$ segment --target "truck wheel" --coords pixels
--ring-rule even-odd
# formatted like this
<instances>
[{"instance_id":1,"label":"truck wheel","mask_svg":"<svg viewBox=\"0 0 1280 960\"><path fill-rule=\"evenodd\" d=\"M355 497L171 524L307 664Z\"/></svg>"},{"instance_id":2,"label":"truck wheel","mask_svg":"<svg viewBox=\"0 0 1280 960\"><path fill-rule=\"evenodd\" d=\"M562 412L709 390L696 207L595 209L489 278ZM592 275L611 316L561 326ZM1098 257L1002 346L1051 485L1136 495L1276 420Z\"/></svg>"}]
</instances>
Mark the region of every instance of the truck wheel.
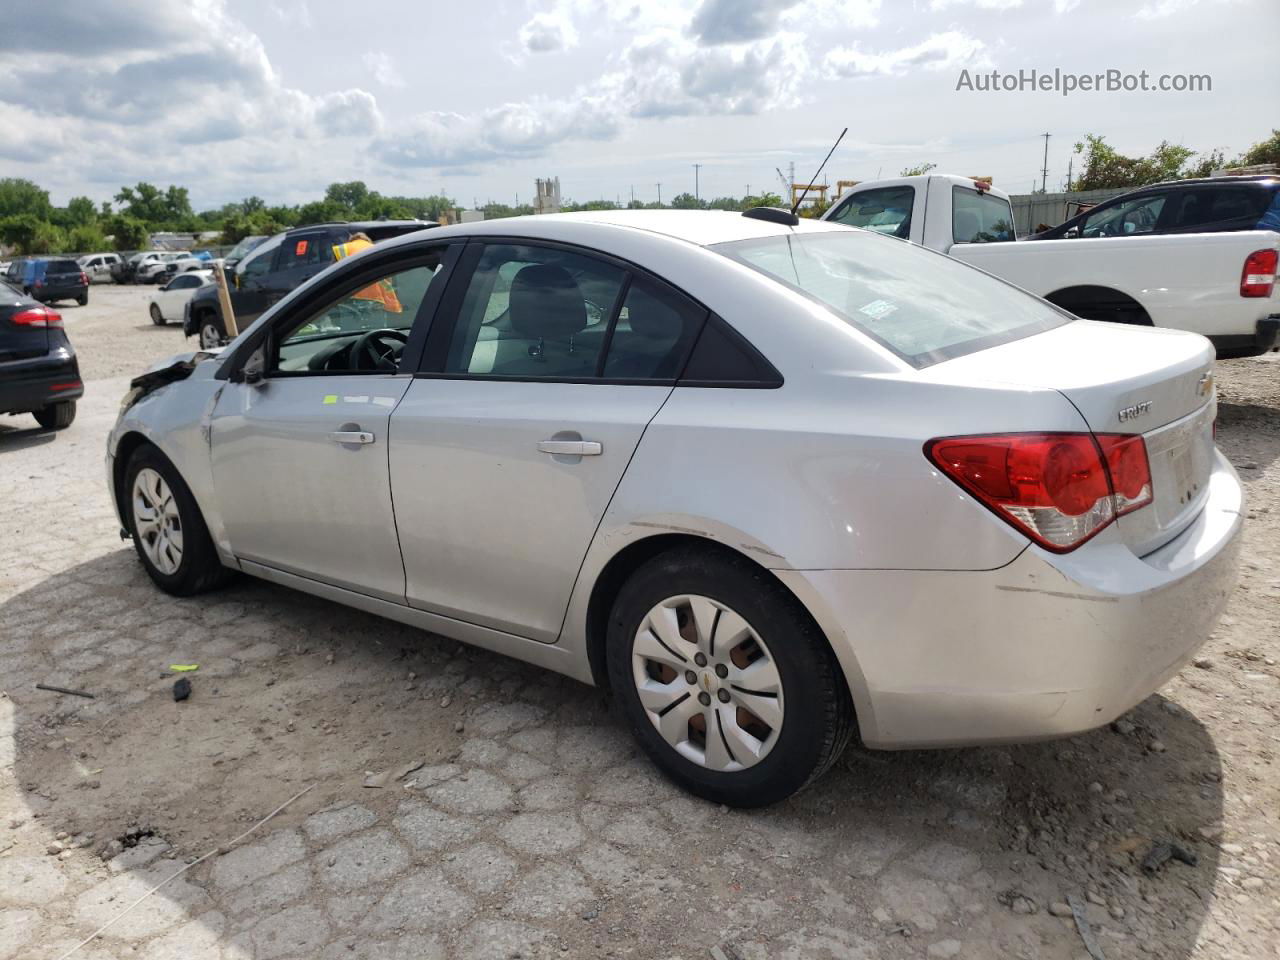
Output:
<instances>
[{"instance_id":1,"label":"truck wheel","mask_svg":"<svg viewBox=\"0 0 1280 960\"><path fill-rule=\"evenodd\" d=\"M214 349L221 345L222 341L222 334L217 324L212 319L205 319L201 321L199 330L200 344L201 349Z\"/></svg>"},{"instance_id":2,"label":"truck wheel","mask_svg":"<svg viewBox=\"0 0 1280 960\"><path fill-rule=\"evenodd\" d=\"M61 430L68 426L74 421L76 414L76 403L72 401L56 403L33 412L33 415L39 424L46 429Z\"/></svg>"}]
</instances>

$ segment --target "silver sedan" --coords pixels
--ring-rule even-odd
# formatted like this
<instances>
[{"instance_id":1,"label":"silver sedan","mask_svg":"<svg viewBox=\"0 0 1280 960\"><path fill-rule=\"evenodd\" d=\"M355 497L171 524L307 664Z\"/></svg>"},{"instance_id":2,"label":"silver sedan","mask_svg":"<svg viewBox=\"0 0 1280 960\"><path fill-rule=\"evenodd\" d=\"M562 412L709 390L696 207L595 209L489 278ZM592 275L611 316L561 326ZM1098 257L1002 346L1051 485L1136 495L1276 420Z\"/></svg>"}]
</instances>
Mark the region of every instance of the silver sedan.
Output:
<instances>
[{"instance_id":1,"label":"silver sedan","mask_svg":"<svg viewBox=\"0 0 1280 960\"><path fill-rule=\"evenodd\" d=\"M109 440L108 476L124 530L156 585L179 596L214 588L238 570L608 686L643 748L672 779L705 798L742 806L779 801L823 773L852 735L875 749L967 744L1070 735L1108 722L1159 688L1203 643L1233 586L1243 506L1240 481L1214 445L1213 349L1199 336L1081 321L980 271L895 239L760 210L752 213L628 212L524 218L443 228L382 243L335 265L282 300L219 354L181 357L136 379Z\"/></svg>"}]
</instances>

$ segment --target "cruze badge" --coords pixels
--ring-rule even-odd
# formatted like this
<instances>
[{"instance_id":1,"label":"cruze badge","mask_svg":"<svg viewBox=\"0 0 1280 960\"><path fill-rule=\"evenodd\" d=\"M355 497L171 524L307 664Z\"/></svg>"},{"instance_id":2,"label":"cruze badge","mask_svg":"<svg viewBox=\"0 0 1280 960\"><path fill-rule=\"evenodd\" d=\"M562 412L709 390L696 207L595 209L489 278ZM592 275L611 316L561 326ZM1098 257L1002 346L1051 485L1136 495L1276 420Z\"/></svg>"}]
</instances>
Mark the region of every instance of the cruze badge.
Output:
<instances>
[{"instance_id":1,"label":"cruze badge","mask_svg":"<svg viewBox=\"0 0 1280 960\"><path fill-rule=\"evenodd\" d=\"M1152 401L1141 401L1139 403L1120 409L1118 414L1120 423L1126 422L1137 418L1150 412L1152 405Z\"/></svg>"}]
</instances>

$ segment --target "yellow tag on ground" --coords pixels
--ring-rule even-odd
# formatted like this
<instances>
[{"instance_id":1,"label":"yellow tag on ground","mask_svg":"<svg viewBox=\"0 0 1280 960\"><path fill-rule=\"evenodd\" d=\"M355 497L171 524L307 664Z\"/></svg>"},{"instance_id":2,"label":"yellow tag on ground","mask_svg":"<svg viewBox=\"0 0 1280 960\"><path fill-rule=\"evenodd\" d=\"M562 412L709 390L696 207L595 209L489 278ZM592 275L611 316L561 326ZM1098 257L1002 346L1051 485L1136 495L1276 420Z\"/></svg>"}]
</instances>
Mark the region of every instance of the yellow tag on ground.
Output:
<instances>
[{"instance_id":1,"label":"yellow tag on ground","mask_svg":"<svg viewBox=\"0 0 1280 960\"><path fill-rule=\"evenodd\" d=\"M177 672L189 672L198 670L198 664L170 664L170 670Z\"/></svg>"}]
</instances>

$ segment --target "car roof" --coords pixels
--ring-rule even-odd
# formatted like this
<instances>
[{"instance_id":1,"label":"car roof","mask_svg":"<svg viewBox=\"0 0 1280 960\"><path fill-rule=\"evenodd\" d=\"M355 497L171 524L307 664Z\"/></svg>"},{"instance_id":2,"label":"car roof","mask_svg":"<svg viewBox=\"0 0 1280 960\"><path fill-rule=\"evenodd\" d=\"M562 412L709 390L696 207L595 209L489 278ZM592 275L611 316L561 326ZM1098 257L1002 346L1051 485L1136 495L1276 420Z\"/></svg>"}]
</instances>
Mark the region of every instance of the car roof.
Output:
<instances>
[{"instance_id":1,"label":"car roof","mask_svg":"<svg viewBox=\"0 0 1280 960\"><path fill-rule=\"evenodd\" d=\"M673 210L604 210L544 215L530 215L439 227L432 234L432 239L475 235L528 237L571 242L593 236L598 240L602 228L626 231L642 231L701 246L800 233L817 233L847 230L847 226L802 217L794 227L727 211ZM397 238L386 242L400 244L409 238Z\"/></svg>"}]
</instances>

